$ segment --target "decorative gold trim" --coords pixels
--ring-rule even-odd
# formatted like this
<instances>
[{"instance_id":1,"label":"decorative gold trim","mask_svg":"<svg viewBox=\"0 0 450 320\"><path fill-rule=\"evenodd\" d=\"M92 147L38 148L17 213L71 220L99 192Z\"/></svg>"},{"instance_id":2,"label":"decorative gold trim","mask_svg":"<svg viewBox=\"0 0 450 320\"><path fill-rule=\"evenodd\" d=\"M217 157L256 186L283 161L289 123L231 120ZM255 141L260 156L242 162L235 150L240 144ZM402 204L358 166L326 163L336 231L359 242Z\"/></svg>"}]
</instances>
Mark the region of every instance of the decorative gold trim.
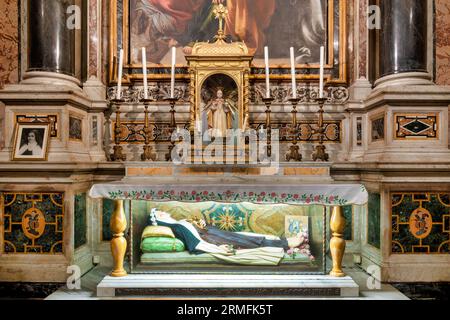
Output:
<instances>
[{"instance_id":1,"label":"decorative gold trim","mask_svg":"<svg viewBox=\"0 0 450 320\"><path fill-rule=\"evenodd\" d=\"M338 6L339 14L339 79L332 79L332 74L325 75L326 82L330 84L346 84L348 80L347 67L348 56L347 39L347 13L348 9L347 4L347 0L339 0ZM110 32L109 41L109 83L113 84L117 83L117 51L117 38L118 30L117 21L118 15L117 8L118 0L111 0L109 11ZM124 15L122 28L124 56L124 69L137 68L142 68L142 64L130 63L129 58L129 9L130 5L129 0L123 0L123 13ZM334 59L335 29L334 12L335 4L335 0L328 0L328 60L325 69L331 69L335 67L333 63ZM148 74L149 81L166 80L170 80L170 74ZM130 82L143 79L143 74L134 74L129 76L124 76L123 84L130 84ZM304 81L319 81L319 75L297 75L297 80ZM270 75L272 81L288 81L292 78L290 74L284 75ZM296 67L302 69L320 69L320 64L301 64ZM176 80L190 81L190 74L176 75ZM263 80L266 75L255 75L249 74L249 80ZM158 64L148 64L148 68L168 68L169 66ZM290 69L289 65L280 64L282 65L274 65L270 68L283 69ZM188 69L187 65L184 64L175 66L178 69Z\"/></svg>"}]
</instances>

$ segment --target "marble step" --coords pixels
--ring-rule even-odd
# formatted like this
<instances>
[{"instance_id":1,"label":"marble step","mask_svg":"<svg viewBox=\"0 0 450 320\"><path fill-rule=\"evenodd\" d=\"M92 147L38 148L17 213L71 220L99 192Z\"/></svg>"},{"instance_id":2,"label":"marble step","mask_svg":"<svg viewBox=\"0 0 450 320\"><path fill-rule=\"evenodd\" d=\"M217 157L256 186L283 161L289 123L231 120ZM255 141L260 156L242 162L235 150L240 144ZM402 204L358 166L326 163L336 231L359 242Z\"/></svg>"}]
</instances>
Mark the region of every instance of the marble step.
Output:
<instances>
[{"instance_id":1,"label":"marble step","mask_svg":"<svg viewBox=\"0 0 450 320\"><path fill-rule=\"evenodd\" d=\"M113 297L117 295L140 295L144 296L155 295L175 296L210 295L233 296L249 296L253 295L264 296L310 296L319 297L324 296L359 297L359 287L352 278L348 277L339 278L327 276L315 275L217 275L167 274L135 274L120 278L116 278L108 276L104 277L97 287L97 297Z\"/></svg>"}]
</instances>

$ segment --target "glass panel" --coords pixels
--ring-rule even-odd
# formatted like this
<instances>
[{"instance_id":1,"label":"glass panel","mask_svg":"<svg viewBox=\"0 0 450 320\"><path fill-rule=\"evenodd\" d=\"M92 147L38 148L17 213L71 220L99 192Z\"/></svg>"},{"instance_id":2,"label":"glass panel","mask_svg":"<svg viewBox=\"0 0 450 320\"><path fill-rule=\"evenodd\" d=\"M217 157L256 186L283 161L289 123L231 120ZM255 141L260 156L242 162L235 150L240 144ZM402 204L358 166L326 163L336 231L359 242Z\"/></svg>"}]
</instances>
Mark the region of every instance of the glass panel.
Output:
<instances>
[{"instance_id":1,"label":"glass panel","mask_svg":"<svg viewBox=\"0 0 450 320\"><path fill-rule=\"evenodd\" d=\"M143 201L131 201L132 222L131 227L132 273L170 272L211 273L284 273L325 274L324 251L324 206L268 205L260 205L249 203L223 203L211 202L189 203L173 202L159 203ZM153 208L166 213L178 222L186 221L198 231L202 240L215 246L228 245L231 249L232 255L214 255L201 250L190 253L187 248L190 240L183 237L171 226L164 225L173 231L174 236L163 233L145 228L151 226L150 213ZM207 226L202 229L195 226L197 220L203 220ZM251 249L243 255L245 249Z\"/></svg>"}]
</instances>

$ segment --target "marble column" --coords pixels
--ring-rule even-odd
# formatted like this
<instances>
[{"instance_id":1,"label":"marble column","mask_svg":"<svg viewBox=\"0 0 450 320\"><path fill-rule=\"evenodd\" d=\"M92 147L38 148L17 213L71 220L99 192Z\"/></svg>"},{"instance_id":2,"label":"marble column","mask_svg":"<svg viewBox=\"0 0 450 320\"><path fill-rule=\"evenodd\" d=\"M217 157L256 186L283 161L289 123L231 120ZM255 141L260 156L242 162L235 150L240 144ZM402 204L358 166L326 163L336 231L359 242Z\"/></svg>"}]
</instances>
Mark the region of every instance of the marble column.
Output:
<instances>
[{"instance_id":1,"label":"marble column","mask_svg":"<svg viewBox=\"0 0 450 320\"><path fill-rule=\"evenodd\" d=\"M70 77L76 82L76 60L75 43L76 41L75 28L69 28L67 23L70 17L73 12L67 12L69 7L75 4L75 0L28 0L28 27L27 32L28 58L27 75L24 79L36 77L42 78L50 74L58 74L60 79L69 80Z\"/></svg>"},{"instance_id":2,"label":"marble column","mask_svg":"<svg viewBox=\"0 0 450 320\"><path fill-rule=\"evenodd\" d=\"M378 85L386 80L395 79L401 79L405 80L405 73L410 73L407 77L416 78L428 78L427 71L427 44L428 0L381 0L380 7L381 11L380 50L379 74L382 79L378 81Z\"/></svg>"}]
</instances>

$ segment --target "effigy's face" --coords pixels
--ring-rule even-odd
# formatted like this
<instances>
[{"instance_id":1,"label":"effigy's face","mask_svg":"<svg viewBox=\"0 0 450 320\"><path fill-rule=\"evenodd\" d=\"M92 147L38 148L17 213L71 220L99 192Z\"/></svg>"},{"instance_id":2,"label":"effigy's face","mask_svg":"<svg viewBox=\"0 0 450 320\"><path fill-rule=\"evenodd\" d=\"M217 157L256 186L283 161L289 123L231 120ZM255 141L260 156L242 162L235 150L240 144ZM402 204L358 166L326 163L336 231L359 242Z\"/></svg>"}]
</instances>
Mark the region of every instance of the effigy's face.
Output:
<instances>
[{"instance_id":1,"label":"effigy's face","mask_svg":"<svg viewBox=\"0 0 450 320\"><path fill-rule=\"evenodd\" d=\"M220 90L218 90L217 93L217 98L219 98L219 99L223 98L223 92Z\"/></svg>"},{"instance_id":2,"label":"effigy's face","mask_svg":"<svg viewBox=\"0 0 450 320\"><path fill-rule=\"evenodd\" d=\"M156 214L157 219L164 219L171 218L171 215L168 213L160 211L157 211Z\"/></svg>"}]
</instances>

